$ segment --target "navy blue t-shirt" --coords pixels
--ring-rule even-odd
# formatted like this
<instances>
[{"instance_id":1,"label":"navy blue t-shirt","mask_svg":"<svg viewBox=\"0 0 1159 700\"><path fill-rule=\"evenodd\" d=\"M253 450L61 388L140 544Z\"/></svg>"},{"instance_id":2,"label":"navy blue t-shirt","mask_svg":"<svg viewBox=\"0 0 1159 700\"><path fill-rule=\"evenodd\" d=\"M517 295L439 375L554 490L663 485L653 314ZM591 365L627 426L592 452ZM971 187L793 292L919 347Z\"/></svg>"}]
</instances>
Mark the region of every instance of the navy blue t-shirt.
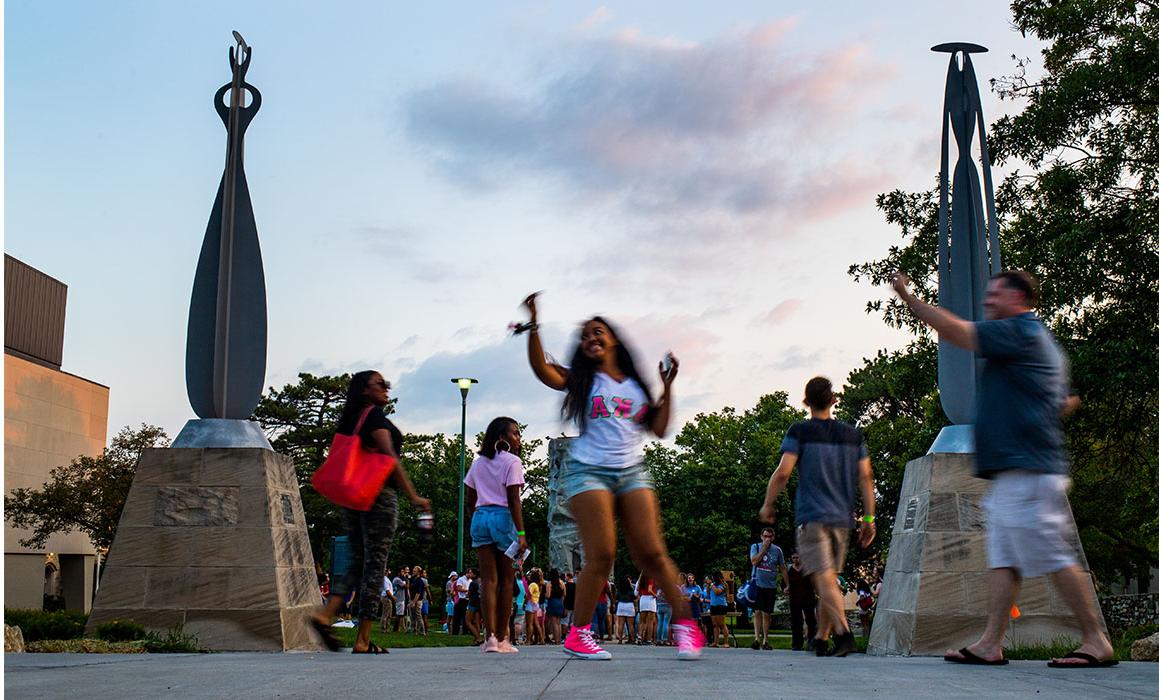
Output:
<instances>
[{"instance_id":1,"label":"navy blue t-shirt","mask_svg":"<svg viewBox=\"0 0 1159 700\"><path fill-rule=\"evenodd\" d=\"M811 418L791 425L782 442L781 451L798 455L799 479L795 497L796 524L819 523L840 527L853 527L855 498L859 479L858 462L869 455L862 433L850 424L832 419L824 420Z\"/></svg>"},{"instance_id":2,"label":"navy blue t-shirt","mask_svg":"<svg viewBox=\"0 0 1159 700\"><path fill-rule=\"evenodd\" d=\"M1028 312L1016 317L975 323L978 345L977 355L985 359L977 396L975 426L976 474L984 478L991 478L998 472L1015 469L1064 474L1069 472L1061 425L1061 412L1070 390L1066 357L1050 333L1034 313Z\"/></svg>"}]
</instances>

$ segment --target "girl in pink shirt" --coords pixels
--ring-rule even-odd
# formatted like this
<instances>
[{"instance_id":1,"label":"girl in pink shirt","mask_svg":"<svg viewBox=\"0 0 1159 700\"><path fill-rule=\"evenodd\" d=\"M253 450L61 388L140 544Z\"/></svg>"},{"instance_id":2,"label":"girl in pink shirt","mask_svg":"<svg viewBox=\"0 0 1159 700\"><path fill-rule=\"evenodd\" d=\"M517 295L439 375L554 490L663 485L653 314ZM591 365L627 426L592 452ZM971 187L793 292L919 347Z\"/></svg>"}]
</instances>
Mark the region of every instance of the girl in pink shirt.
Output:
<instances>
[{"instance_id":1,"label":"girl in pink shirt","mask_svg":"<svg viewBox=\"0 0 1159 700\"><path fill-rule=\"evenodd\" d=\"M470 532L481 570L480 595L484 622L491 632L482 646L483 652L514 653L518 651L508 638L513 597L512 561L505 553L512 544L518 542L517 558L528 548L523 522L520 492L524 483L522 463L517 456L521 449L521 435L518 423L509 417L499 417L491 421L484 435L483 446L465 478L467 508L471 518Z\"/></svg>"}]
</instances>

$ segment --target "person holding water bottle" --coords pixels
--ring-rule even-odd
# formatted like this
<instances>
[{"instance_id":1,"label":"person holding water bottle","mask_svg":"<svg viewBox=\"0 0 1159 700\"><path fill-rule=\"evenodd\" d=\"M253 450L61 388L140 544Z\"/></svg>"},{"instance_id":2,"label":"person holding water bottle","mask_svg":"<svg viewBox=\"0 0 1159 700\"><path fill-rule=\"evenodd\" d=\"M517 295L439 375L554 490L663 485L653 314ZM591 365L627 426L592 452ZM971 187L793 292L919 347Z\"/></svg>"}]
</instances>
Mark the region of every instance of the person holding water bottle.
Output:
<instances>
[{"instance_id":1,"label":"person holding water bottle","mask_svg":"<svg viewBox=\"0 0 1159 700\"><path fill-rule=\"evenodd\" d=\"M518 653L509 637L514 587L513 560L519 558L528 548L521 505L521 488L524 483L523 466L518 456L522 446L519 424L513 418L499 417L492 420L485 431L482 446L465 479L467 506L471 519L470 532L481 570L480 594L483 619L490 632L481 646L483 653ZM507 553L516 541L518 545L512 558Z\"/></svg>"}]
</instances>

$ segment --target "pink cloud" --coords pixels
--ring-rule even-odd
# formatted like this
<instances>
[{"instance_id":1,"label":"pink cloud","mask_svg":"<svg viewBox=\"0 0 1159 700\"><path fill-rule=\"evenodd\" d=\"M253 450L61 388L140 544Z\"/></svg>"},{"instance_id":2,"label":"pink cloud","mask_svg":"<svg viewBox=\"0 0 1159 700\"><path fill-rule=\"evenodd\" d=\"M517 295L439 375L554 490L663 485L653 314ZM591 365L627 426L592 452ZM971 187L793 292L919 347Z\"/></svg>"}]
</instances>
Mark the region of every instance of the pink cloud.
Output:
<instances>
[{"instance_id":1,"label":"pink cloud","mask_svg":"<svg viewBox=\"0 0 1159 700\"><path fill-rule=\"evenodd\" d=\"M803 300L794 298L781 301L770 310L754 319L753 325L777 325L783 322L795 314L803 306Z\"/></svg>"}]
</instances>

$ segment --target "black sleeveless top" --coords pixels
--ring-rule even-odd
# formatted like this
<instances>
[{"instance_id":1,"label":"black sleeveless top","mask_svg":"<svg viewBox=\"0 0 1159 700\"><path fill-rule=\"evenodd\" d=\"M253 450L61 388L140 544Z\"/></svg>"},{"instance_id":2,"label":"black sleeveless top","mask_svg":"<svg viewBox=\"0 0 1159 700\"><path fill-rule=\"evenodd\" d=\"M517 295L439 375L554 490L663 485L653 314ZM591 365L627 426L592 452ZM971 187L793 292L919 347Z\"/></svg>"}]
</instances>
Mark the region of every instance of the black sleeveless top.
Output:
<instances>
[{"instance_id":1,"label":"black sleeveless top","mask_svg":"<svg viewBox=\"0 0 1159 700\"><path fill-rule=\"evenodd\" d=\"M368 450L374 450L377 446L372 436L375 430L385 429L390 432L393 444L400 457L402 453L403 436L400 430L386 416L382 407L375 406L370 411L359 432L363 446ZM337 432L346 435L352 435L361 412L350 417L343 415L338 424Z\"/></svg>"}]
</instances>

